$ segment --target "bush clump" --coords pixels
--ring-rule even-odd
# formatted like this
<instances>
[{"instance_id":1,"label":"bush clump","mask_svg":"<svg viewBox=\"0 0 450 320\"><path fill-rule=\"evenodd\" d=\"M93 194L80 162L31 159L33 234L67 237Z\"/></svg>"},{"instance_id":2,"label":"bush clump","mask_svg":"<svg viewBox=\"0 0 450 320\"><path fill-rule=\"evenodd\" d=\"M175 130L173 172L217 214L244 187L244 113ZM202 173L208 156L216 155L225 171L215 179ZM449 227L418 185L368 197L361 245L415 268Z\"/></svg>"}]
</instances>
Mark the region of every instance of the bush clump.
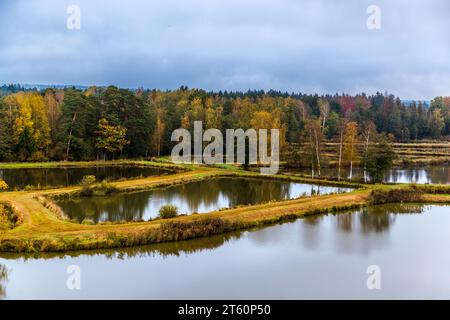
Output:
<instances>
[{"instance_id":1,"label":"bush clump","mask_svg":"<svg viewBox=\"0 0 450 320\"><path fill-rule=\"evenodd\" d=\"M178 209L176 206L172 205L163 205L159 210L159 217L163 219L168 219L176 217L178 214Z\"/></svg>"},{"instance_id":2,"label":"bush clump","mask_svg":"<svg viewBox=\"0 0 450 320\"><path fill-rule=\"evenodd\" d=\"M0 204L0 230L5 230L12 229L17 226L20 222L20 220L16 213L14 211L9 205L5 204Z\"/></svg>"},{"instance_id":3,"label":"bush clump","mask_svg":"<svg viewBox=\"0 0 450 320\"><path fill-rule=\"evenodd\" d=\"M232 223L219 218L206 218L188 222L175 221L164 223L158 229L151 242L177 241L209 236L220 234L240 229L244 226L239 223Z\"/></svg>"},{"instance_id":4,"label":"bush clump","mask_svg":"<svg viewBox=\"0 0 450 320\"><path fill-rule=\"evenodd\" d=\"M96 181L96 177L93 175L84 175L82 179L80 183L80 184L84 186L88 186L94 184Z\"/></svg>"},{"instance_id":5,"label":"bush clump","mask_svg":"<svg viewBox=\"0 0 450 320\"><path fill-rule=\"evenodd\" d=\"M103 181L100 183L98 183L94 185L84 185L81 191L80 192L80 196L88 197L93 196L103 196L108 195L112 193L117 192L117 186L116 188L113 184L106 182L108 181Z\"/></svg>"},{"instance_id":6,"label":"bush clump","mask_svg":"<svg viewBox=\"0 0 450 320\"><path fill-rule=\"evenodd\" d=\"M2 179L0 179L0 191L3 191L8 189L9 187L7 183Z\"/></svg>"},{"instance_id":7,"label":"bush clump","mask_svg":"<svg viewBox=\"0 0 450 320\"><path fill-rule=\"evenodd\" d=\"M95 223L92 219L86 218L82 220L81 224L86 225L94 225Z\"/></svg>"},{"instance_id":8,"label":"bush clump","mask_svg":"<svg viewBox=\"0 0 450 320\"><path fill-rule=\"evenodd\" d=\"M395 189L387 191L381 190L373 190L371 196L371 203L374 204L397 203L404 202L421 202L422 200L423 191L417 188L411 187L412 188L399 189Z\"/></svg>"}]
</instances>

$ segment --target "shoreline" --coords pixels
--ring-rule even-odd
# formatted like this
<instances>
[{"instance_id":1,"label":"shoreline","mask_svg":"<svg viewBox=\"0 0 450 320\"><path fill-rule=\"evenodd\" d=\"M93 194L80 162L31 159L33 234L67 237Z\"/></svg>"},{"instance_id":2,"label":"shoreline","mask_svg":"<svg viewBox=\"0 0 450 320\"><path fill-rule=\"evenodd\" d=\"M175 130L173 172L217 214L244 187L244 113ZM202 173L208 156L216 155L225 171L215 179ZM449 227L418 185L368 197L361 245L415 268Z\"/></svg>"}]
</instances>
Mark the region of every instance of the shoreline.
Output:
<instances>
[{"instance_id":1,"label":"shoreline","mask_svg":"<svg viewBox=\"0 0 450 320\"><path fill-rule=\"evenodd\" d=\"M313 196L220 210L204 214L196 214L163 220L161 219L143 222L109 223L86 225L62 219L58 214L52 211L51 205L44 205L37 197L43 197L52 204L51 198L55 196L68 195L75 195L81 190L81 186L76 186L45 190L0 192L0 202L9 204L21 218L21 224L12 229L0 233L0 251L21 253L59 252L127 247L212 236L281 222L290 221L309 215L338 212L349 209L370 205L373 191L389 193L390 192L411 189L413 185L403 184L375 185L332 181L288 176L284 175L264 176L257 173L231 168L182 165L185 171L168 175L128 180L111 183L120 192L132 192L209 179L220 177L242 177L283 180L314 184L357 188L348 193ZM420 193L420 199L416 196L413 200L425 203L450 203L450 186L426 185L428 186L414 186ZM408 202L408 191L397 199ZM163 168L166 163L159 163ZM148 161L147 165L154 164Z\"/></svg>"}]
</instances>

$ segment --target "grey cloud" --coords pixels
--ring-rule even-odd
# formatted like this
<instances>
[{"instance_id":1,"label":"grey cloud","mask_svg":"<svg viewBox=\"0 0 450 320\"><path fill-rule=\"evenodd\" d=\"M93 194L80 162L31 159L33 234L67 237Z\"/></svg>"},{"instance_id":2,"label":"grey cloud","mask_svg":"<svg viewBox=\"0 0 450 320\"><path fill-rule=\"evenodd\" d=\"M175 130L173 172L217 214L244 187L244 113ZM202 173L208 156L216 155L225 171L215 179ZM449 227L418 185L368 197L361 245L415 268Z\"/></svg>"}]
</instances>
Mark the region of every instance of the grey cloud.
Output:
<instances>
[{"instance_id":1,"label":"grey cloud","mask_svg":"<svg viewBox=\"0 0 450 320\"><path fill-rule=\"evenodd\" d=\"M450 95L449 26L448 14L450 5L444 0L419 1L304 0L300 1L222 0L110 1L66 0L0 1L0 82L47 83L117 85L127 87L177 88L181 85L217 90L277 89L291 91L329 93L342 92L355 93L360 92L389 91L408 99L432 98L437 95ZM382 30L370 32L366 27L366 7L373 3L380 5L382 12ZM82 29L75 31L66 30L66 9L69 4L78 4L82 11Z\"/></svg>"}]
</instances>

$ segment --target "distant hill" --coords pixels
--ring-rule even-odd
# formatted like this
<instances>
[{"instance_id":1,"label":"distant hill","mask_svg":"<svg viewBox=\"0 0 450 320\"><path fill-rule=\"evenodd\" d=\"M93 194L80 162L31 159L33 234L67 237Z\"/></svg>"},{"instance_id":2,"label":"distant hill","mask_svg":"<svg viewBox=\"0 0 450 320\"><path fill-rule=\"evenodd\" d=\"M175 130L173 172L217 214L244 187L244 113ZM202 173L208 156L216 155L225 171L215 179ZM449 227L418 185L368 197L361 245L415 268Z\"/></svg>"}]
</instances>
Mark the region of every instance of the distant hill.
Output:
<instances>
[{"instance_id":1,"label":"distant hill","mask_svg":"<svg viewBox=\"0 0 450 320\"><path fill-rule=\"evenodd\" d=\"M75 87L75 88L80 90L84 90L88 88L88 86L74 85L56 85L34 84L5 84L1 85L0 83L0 96L4 96L7 95L21 91L31 91L35 90L39 91L44 90L48 88L62 89Z\"/></svg>"},{"instance_id":2,"label":"distant hill","mask_svg":"<svg viewBox=\"0 0 450 320\"><path fill-rule=\"evenodd\" d=\"M429 100L402 100L402 102L404 105L409 107L410 106L415 102L417 106L420 103L418 102L422 102L425 107L429 107L431 103L431 101Z\"/></svg>"},{"instance_id":3,"label":"distant hill","mask_svg":"<svg viewBox=\"0 0 450 320\"><path fill-rule=\"evenodd\" d=\"M83 90L88 88L88 86L76 85L61 85L57 84L55 85L35 84L22 84L22 87L29 90L34 89L40 90L44 90L48 88L62 89L66 88L70 88L74 87L77 89Z\"/></svg>"}]
</instances>

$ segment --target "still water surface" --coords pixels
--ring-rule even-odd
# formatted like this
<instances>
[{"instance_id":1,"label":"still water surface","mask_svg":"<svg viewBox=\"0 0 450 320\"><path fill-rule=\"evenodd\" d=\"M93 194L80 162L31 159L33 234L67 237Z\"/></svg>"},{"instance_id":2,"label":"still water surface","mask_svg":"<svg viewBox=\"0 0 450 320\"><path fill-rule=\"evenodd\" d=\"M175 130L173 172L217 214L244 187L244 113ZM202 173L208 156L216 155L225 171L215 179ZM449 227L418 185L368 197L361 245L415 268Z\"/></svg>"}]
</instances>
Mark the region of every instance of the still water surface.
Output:
<instances>
[{"instance_id":1,"label":"still water surface","mask_svg":"<svg viewBox=\"0 0 450 320\"><path fill-rule=\"evenodd\" d=\"M395 183L406 183L429 184L450 184L450 166L445 164L441 165L433 165L420 167L414 166L416 167L394 168L389 170L384 179L384 182ZM321 171L322 176L329 177L337 177L337 168L322 168ZM354 168L353 173L353 179L364 179L363 170L360 168ZM341 177L350 177L349 170L346 168L342 169ZM299 169L298 172L309 175L310 173L310 169Z\"/></svg>"},{"instance_id":2,"label":"still water surface","mask_svg":"<svg viewBox=\"0 0 450 320\"><path fill-rule=\"evenodd\" d=\"M280 200L296 198L302 195L337 193L352 191L348 188L330 187L284 181L265 179L235 178L216 178L209 180L178 185L163 189L111 195L104 197L85 197L59 200L55 201L63 210L68 217L81 221L86 218L90 219L96 222L107 221L120 221L145 220L156 217L161 206L168 204L175 205L181 214L204 213L225 208L230 208L240 205L250 205L268 202L274 200Z\"/></svg>"},{"instance_id":3,"label":"still water surface","mask_svg":"<svg viewBox=\"0 0 450 320\"><path fill-rule=\"evenodd\" d=\"M97 167L65 167L43 168L4 169L0 169L0 178L6 181L11 189L17 188L20 189L28 185L33 186L52 187L67 186L79 184L84 175L94 175L98 181L106 180L111 181L118 180L124 178L133 178L141 176L145 177L170 173L169 171L162 169L150 167L111 166L99 166Z\"/></svg>"},{"instance_id":4,"label":"still water surface","mask_svg":"<svg viewBox=\"0 0 450 320\"><path fill-rule=\"evenodd\" d=\"M176 299L275 299L332 298L450 298L450 215L448 206L390 205L368 208L342 214L317 216L263 229L201 239L120 250L78 253L62 256L45 255L31 258L12 255L0 255L0 295L10 299L49 298L68 299L81 298L85 299L96 298L118 299L125 298ZM366 284L368 276L366 272L369 265L378 265L381 271L381 290L368 290ZM66 284L68 277L67 268L72 265L79 266L81 271L81 290L68 290Z\"/></svg>"}]
</instances>

